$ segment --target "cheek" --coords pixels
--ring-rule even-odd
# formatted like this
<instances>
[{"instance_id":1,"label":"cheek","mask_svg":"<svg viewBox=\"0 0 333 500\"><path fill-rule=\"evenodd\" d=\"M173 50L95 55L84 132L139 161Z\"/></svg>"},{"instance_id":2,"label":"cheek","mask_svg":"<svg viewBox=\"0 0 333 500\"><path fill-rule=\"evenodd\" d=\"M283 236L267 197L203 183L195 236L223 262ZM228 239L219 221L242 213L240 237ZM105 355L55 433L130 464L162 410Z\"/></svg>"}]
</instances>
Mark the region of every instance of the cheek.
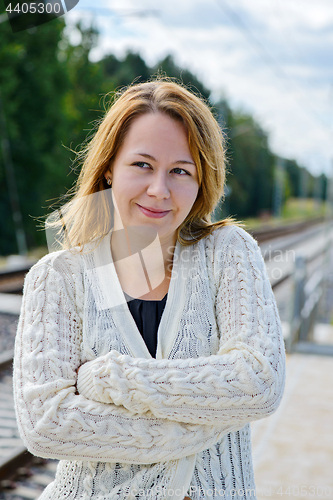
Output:
<instances>
[{"instance_id":1,"label":"cheek","mask_svg":"<svg viewBox=\"0 0 333 500\"><path fill-rule=\"evenodd\" d=\"M197 197L198 191L198 186L199 185L196 184L188 186L187 187L179 190L178 194L179 206L182 210L187 212L188 213L191 209Z\"/></svg>"},{"instance_id":2,"label":"cheek","mask_svg":"<svg viewBox=\"0 0 333 500\"><path fill-rule=\"evenodd\" d=\"M137 179L133 178L133 175L127 174L127 176L126 172L119 176L115 176L112 186L114 195L117 200L119 199L119 202L123 201L127 201L136 196L140 190L140 184Z\"/></svg>"}]
</instances>

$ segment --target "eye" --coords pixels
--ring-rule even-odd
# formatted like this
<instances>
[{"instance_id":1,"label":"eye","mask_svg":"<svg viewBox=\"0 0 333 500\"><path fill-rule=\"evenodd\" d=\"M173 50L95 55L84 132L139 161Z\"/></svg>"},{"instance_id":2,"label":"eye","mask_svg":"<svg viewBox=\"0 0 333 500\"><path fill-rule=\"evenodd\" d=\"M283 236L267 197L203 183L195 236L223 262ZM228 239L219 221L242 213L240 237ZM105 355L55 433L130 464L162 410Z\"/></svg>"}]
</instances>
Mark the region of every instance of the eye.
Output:
<instances>
[{"instance_id":1,"label":"eye","mask_svg":"<svg viewBox=\"0 0 333 500\"><path fill-rule=\"evenodd\" d=\"M133 165L138 166L138 167L146 169L147 168L151 168L150 164L146 162L143 162L139 161L134 163L133 164Z\"/></svg>"},{"instance_id":2,"label":"eye","mask_svg":"<svg viewBox=\"0 0 333 500\"><path fill-rule=\"evenodd\" d=\"M173 170L176 174L183 175L191 175L188 171L183 169L179 167L174 168Z\"/></svg>"}]
</instances>

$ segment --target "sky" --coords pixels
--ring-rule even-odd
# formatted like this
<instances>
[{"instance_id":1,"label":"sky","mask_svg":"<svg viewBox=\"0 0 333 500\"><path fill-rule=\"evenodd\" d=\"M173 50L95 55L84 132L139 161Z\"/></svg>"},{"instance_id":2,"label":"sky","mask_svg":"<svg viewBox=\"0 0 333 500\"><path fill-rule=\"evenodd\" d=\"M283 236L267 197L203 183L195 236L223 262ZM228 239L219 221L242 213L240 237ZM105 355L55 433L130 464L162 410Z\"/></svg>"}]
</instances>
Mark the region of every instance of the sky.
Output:
<instances>
[{"instance_id":1,"label":"sky","mask_svg":"<svg viewBox=\"0 0 333 500\"><path fill-rule=\"evenodd\" d=\"M73 43L78 42L74 26L76 19L84 19L87 24L93 21L100 31L99 44L91 53L92 60L97 60L110 53L122 58L128 49L140 53L148 65L153 65L167 55L172 54L176 64L193 72L212 92L213 101L225 97L233 109L251 113L268 135L270 147L274 153L285 158L295 159L315 175L322 173L333 176L333 0L207 0L171 0L160 2L153 0L98 0L80 0L78 5L64 17Z\"/></svg>"}]
</instances>

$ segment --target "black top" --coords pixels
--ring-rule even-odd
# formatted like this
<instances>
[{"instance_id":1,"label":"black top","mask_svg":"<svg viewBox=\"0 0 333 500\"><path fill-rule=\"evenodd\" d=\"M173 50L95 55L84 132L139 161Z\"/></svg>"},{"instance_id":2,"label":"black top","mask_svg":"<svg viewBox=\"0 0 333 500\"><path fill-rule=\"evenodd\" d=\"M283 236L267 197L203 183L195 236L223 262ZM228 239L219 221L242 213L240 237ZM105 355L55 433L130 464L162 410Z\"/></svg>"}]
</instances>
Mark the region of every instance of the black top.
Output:
<instances>
[{"instance_id":1,"label":"black top","mask_svg":"<svg viewBox=\"0 0 333 500\"><path fill-rule=\"evenodd\" d=\"M125 297L130 311L141 334L152 357L156 357L157 341L157 333L159 325L165 306L167 298L167 293L162 300L147 300L132 298L124 292Z\"/></svg>"}]
</instances>

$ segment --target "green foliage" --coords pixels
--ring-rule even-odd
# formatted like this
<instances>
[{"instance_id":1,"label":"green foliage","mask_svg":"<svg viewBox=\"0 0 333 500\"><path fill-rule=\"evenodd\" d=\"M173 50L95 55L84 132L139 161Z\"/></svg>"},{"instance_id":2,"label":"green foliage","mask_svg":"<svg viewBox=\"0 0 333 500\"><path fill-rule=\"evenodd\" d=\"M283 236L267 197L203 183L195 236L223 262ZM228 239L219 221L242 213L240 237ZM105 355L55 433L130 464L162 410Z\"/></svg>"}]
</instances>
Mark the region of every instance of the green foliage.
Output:
<instances>
[{"instance_id":1,"label":"green foliage","mask_svg":"<svg viewBox=\"0 0 333 500\"><path fill-rule=\"evenodd\" d=\"M68 84L66 66L54 57L65 24L61 18L51 23L41 26L30 32L24 31L13 34L8 23L3 23L0 35L0 86L7 126L7 134L10 139L11 150L20 199L24 225L28 235L28 245L35 245L42 241L35 229L35 223L31 216L41 216L40 207L46 204L46 200L64 190L64 179L68 172L67 153L62 150L61 142L66 138L68 126L65 116L61 113L63 96ZM1 155L0 175L1 179L1 208L4 215L1 219L1 229L0 254L16 251L13 225L9 202L9 196L5 179L3 160Z\"/></svg>"},{"instance_id":2,"label":"green foliage","mask_svg":"<svg viewBox=\"0 0 333 500\"><path fill-rule=\"evenodd\" d=\"M0 87L4 103L7 126L24 224L29 247L45 244L44 232L36 230L36 218L41 218L47 211L48 206L71 188L76 178L70 167L76 155L70 152L69 148L77 149L92 129L94 121L100 118L103 112L100 104L101 96L113 89L112 85L105 79L101 65L89 61L89 54L97 39L97 31L92 27L85 30L79 23L77 27L81 34L81 42L76 46L72 46L64 35L64 20L60 18L29 31L24 31L13 34L8 23L3 23L0 35ZM1 237L0 242L0 254L6 254L17 251L13 224L2 156L0 154L1 203L0 207L2 215L0 222Z\"/></svg>"},{"instance_id":3,"label":"green foliage","mask_svg":"<svg viewBox=\"0 0 333 500\"><path fill-rule=\"evenodd\" d=\"M295 197L299 196L299 189L301 177L301 171L298 165L295 160L286 160L285 163L286 172L288 173L289 183L290 181L290 186L291 196Z\"/></svg>"},{"instance_id":4,"label":"green foliage","mask_svg":"<svg viewBox=\"0 0 333 500\"><path fill-rule=\"evenodd\" d=\"M318 203L312 198L290 198L285 204L283 208L282 215L283 219L306 219L325 215L326 208L326 204L322 201Z\"/></svg>"},{"instance_id":5,"label":"green foliage","mask_svg":"<svg viewBox=\"0 0 333 500\"><path fill-rule=\"evenodd\" d=\"M208 100L210 95L210 91L189 71L185 69L178 67L175 63L172 56L168 55L165 59L160 62L153 68L151 73L155 75L158 74L165 74L170 77L176 78L191 89L195 93L199 93L200 95Z\"/></svg>"},{"instance_id":6,"label":"green foliage","mask_svg":"<svg viewBox=\"0 0 333 500\"><path fill-rule=\"evenodd\" d=\"M91 62L89 58L90 51L94 48L97 42L98 33L94 27L84 28L79 22L76 27L81 36L81 40L78 45L72 46L67 38L63 37L60 46L61 50L56 56L66 64L68 83L66 90L63 94L63 111L71 131L66 140L65 145L76 150L94 128L95 122L99 120L103 113L101 106L102 97L108 92L115 89L104 76L103 69L100 64Z\"/></svg>"},{"instance_id":7,"label":"green foliage","mask_svg":"<svg viewBox=\"0 0 333 500\"><path fill-rule=\"evenodd\" d=\"M240 112L232 112L226 101L222 100L215 105L218 121L224 129L227 135L229 165L228 169L227 184L231 192L226 201L224 211L222 205L221 217L231 214L239 218L252 215L256 215L263 211L271 209L275 158L269 149L267 136L251 116Z\"/></svg>"},{"instance_id":8,"label":"green foliage","mask_svg":"<svg viewBox=\"0 0 333 500\"><path fill-rule=\"evenodd\" d=\"M150 71L145 62L139 54L128 52L125 58L121 61L111 54L103 58L100 62L105 77L109 79L112 84L113 88L121 88L128 85L134 81L138 83L148 80L151 75Z\"/></svg>"}]
</instances>

